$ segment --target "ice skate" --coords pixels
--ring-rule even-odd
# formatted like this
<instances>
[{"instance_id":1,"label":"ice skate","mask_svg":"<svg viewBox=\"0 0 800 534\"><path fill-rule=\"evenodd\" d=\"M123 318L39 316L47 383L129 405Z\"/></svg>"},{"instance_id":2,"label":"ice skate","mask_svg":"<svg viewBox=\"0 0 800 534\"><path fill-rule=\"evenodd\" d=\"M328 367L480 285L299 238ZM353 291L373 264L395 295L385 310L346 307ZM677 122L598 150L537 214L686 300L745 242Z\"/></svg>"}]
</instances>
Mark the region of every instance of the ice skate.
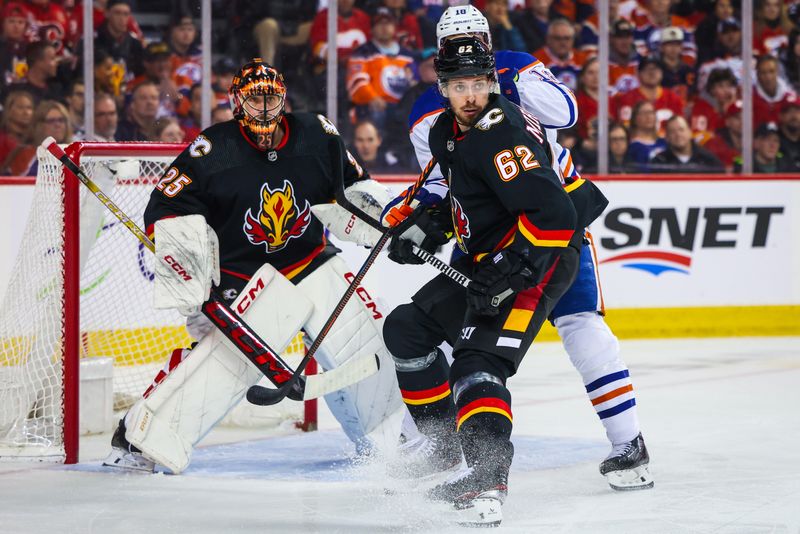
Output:
<instances>
[{"instance_id":1,"label":"ice skate","mask_svg":"<svg viewBox=\"0 0 800 534\"><path fill-rule=\"evenodd\" d=\"M610 454L600 465L600 473L605 476L611 488L618 491L622 491L648 489L654 487L654 480L649 471L649 455L641 433L635 438L629 442L614 446Z\"/></svg>"},{"instance_id":2,"label":"ice skate","mask_svg":"<svg viewBox=\"0 0 800 534\"><path fill-rule=\"evenodd\" d=\"M443 483L433 488L427 493L427 497L433 501L445 502L452 505L456 511L456 520L459 525L470 527L498 527L502 520L502 507L507 495L508 468L500 467L490 474L481 475L473 467L463 470Z\"/></svg>"},{"instance_id":3,"label":"ice skate","mask_svg":"<svg viewBox=\"0 0 800 534\"><path fill-rule=\"evenodd\" d=\"M111 452L103 462L103 466L111 467L117 469L133 471L154 472L156 463L143 456L140 450L129 443L125 437L126 429L123 418L113 434L111 443L112 447Z\"/></svg>"},{"instance_id":4,"label":"ice skate","mask_svg":"<svg viewBox=\"0 0 800 534\"><path fill-rule=\"evenodd\" d=\"M459 468L462 463L462 454L459 440L456 435L448 439L443 436L431 437L431 438L421 435L403 443L398 447L396 459L389 463L388 472L390 477L398 479L422 479L431 477L441 473L448 474Z\"/></svg>"}]
</instances>

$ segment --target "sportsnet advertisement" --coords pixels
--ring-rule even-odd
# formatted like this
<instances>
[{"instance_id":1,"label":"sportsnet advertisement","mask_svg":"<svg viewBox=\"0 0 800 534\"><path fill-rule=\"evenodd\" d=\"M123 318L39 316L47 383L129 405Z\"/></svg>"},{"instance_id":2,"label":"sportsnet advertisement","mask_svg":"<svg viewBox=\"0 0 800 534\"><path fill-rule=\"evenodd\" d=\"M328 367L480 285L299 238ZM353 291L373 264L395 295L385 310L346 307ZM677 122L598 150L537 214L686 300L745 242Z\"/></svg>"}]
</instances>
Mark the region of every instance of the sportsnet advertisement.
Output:
<instances>
[{"instance_id":1,"label":"sportsnet advertisement","mask_svg":"<svg viewBox=\"0 0 800 534\"><path fill-rule=\"evenodd\" d=\"M800 217L797 210L800 199L800 181L675 181L597 182L610 200L609 206L591 228L598 257L607 308L711 306L791 305L800 303Z\"/></svg>"}]
</instances>

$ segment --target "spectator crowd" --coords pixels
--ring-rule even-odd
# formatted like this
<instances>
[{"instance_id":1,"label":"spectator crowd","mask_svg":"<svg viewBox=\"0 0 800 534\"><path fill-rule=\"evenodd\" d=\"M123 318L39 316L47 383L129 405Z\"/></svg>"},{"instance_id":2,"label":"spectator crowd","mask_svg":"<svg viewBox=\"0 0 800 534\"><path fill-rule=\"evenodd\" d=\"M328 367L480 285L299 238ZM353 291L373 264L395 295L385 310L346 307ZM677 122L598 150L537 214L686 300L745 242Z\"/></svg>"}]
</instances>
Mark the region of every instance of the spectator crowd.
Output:
<instances>
[{"instance_id":1,"label":"spectator crowd","mask_svg":"<svg viewBox=\"0 0 800 534\"><path fill-rule=\"evenodd\" d=\"M753 43L743 43L739 0L609 0L609 160L611 173L666 172L740 172L742 163L742 80L745 67L753 72L753 160L755 173L800 172L800 0L755 0ZM234 73L246 58L260 56L283 72L288 88L287 109L325 112L328 44L327 3L337 1L337 38L338 124L368 169L380 173L413 173L419 169L408 138L408 115L415 99L435 83L436 21L448 5L446 0L212 0L213 25L212 119L214 123L232 119L226 92ZM201 130L201 50L199 30L199 0L93 0L94 60L93 140L190 142ZM0 105L0 174L23 175L35 172L36 147L49 135L64 143L84 139L83 12L82 0L7 0L0 2ZM590 174L597 170L599 77L597 4L584 0L474 0L489 22L494 48L530 52L576 93L579 109L578 125L559 133L559 142L571 149L577 169Z\"/></svg>"}]
</instances>

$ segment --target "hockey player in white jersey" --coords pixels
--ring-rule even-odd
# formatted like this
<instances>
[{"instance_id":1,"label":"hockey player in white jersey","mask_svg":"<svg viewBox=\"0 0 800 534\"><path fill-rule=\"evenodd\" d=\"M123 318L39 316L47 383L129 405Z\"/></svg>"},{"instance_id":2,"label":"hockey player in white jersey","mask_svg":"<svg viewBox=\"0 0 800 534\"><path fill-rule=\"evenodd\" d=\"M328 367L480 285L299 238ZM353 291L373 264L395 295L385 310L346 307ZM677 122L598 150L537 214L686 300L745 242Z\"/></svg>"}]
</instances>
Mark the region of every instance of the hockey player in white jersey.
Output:
<instances>
[{"instance_id":1,"label":"hockey player in white jersey","mask_svg":"<svg viewBox=\"0 0 800 534\"><path fill-rule=\"evenodd\" d=\"M157 261L155 285L156 308L176 308L189 315L188 327L198 343L191 349L176 349L155 381L122 420L112 439L113 450L105 465L151 471L157 462L178 474L190 464L192 449L242 398L247 390L261 378L261 373L223 339L221 333L195 311L208 297L211 284L274 350L282 351L301 329L312 338L318 335L349 284L350 270L326 238L322 224L312 214L311 206L332 202L341 187L378 197L376 207L391 199L386 189L373 181L348 152L335 127L324 116L305 113L284 113L286 90L281 74L258 58L240 68L229 91L236 119L208 127L176 158L153 191L144 215L147 232L153 234L157 257L168 259L169 265ZM375 375L325 397L331 410L359 451L368 451L377 432L385 443L397 443L402 404L390 358L381 339L382 314L357 299L350 299L314 356L324 370L334 369L356 356L377 354L383 363Z\"/></svg>"},{"instance_id":2,"label":"hockey player in white jersey","mask_svg":"<svg viewBox=\"0 0 800 534\"><path fill-rule=\"evenodd\" d=\"M581 375L589 399L604 427L612 449L600 466L600 471L614 490L646 489L655 485L649 470L649 456L639 428L635 397L627 366L620 357L618 341L603 320L603 302L596 271L596 261L590 235L587 231L581 253L579 274L569 291L561 298L550 318L557 329L572 363ZM545 128L548 140L553 148L553 168L567 187L581 179L572 162L569 151L556 143L557 130L574 126L578 112L575 97L542 63L529 54L509 51L494 51L502 95L536 116ZM428 134L432 125L445 108L445 103L437 87L433 87L417 100L409 118L410 136L421 167L427 165L431 157ZM491 47L490 31L487 20L473 5L449 7L436 25L439 46L448 39L465 34L478 36ZM433 207L447 195L447 184L437 164L409 206L403 202L408 191L396 198L384 209L383 220L386 225L398 224L419 202ZM414 303L398 307L387 319L386 327L405 330L400 338L409 342L394 345L387 334L387 345L391 353L409 357L410 351L432 365L436 359L445 357L436 347L415 347L413 313L403 313L414 308ZM431 446L429 440L437 436L410 438L405 447L409 463L419 463L431 470L440 469L451 463L452 454L440 447ZM404 399L411 413L425 409L418 399ZM398 361L398 380L403 390L402 361ZM414 433L405 425L403 434L410 435Z\"/></svg>"}]
</instances>

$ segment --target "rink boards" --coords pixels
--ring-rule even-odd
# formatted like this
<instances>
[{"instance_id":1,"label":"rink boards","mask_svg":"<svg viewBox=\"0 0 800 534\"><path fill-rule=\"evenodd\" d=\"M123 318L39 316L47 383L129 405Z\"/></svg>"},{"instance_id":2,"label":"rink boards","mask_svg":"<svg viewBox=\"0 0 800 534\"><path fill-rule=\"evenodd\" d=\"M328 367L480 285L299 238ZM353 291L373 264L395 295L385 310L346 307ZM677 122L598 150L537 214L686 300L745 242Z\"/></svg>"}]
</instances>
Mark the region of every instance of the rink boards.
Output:
<instances>
[{"instance_id":1,"label":"rink boards","mask_svg":"<svg viewBox=\"0 0 800 534\"><path fill-rule=\"evenodd\" d=\"M620 337L662 337L754 335L799 335L800 327L800 177L743 177L715 176L665 177L651 175L602 178L596 180L611 203L591 228L609 323ZM20 240L33 190L30 179L0 179L0 223L9 230L0 237L0 291L4 292ZM385 310L408 300L413 292L436 273L432 268L395 265L382 256L367 278L367 286ZM123 276L131 283L140 284L142 291L151 291L148 273L139 272L141 253L132 237L130 245L119 251L118 257L131 260L109 267L108 277ZM367 252L343 243L344 255L355 272ZM398 191L407 185L409 177L395 177L384 181ZM103 291L103 281L92 280L89 293ZM548 326L541 339L554 339L554 332ZM132 318L142 318L131 309Z\"/></svg>"}]
</instances>

